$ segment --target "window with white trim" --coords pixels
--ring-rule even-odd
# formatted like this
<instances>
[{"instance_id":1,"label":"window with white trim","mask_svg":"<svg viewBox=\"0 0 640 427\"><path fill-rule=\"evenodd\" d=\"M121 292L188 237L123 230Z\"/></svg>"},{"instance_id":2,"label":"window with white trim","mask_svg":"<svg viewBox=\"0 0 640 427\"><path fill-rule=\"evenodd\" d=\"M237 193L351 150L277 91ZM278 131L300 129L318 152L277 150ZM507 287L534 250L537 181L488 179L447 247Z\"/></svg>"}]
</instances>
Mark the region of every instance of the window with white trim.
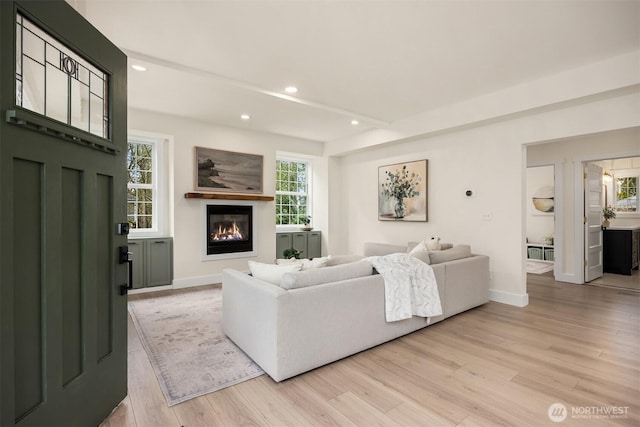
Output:
<instances>
[{"instance_id":1,"label":"window with white trim","mask_svg":"<svg viewBox=\"0 0 640 427\"><path fill-rule=\"evenodd\" d=\"M311 162L303 159L277 158L276 163L276 190L275 194L276 214L276 226L301 225L310 222L311 204Z\"/></svg>"},{"instance_id":2,"label":"window with white trim","mask_svg":"<svg viewBox=\"0 0 640 427\"><path fill-rule=\"evenodd\" d=\"M166 207L165 192L168 169L167 171L164 159L167 141L164 137L133 133L129 135L126 161L128 177L127 188L127 219L130 226L131 233L140 237L166 234L167 226L163 217Z\"/></svg>"},{"instance_id":3,"label":"window with white trim","mask_svg":"<svg viewBox=\"0 0 640 427\"><path fill-rule=\"evenodd\" d=\"M616 177L614 181L615 185L615 211L618 213L636 213L640 212L638 204L638 191L639 177L637 174L637 170L635 170L635 174L629 173L616 173Z\"/></svg>"}]
</instances>

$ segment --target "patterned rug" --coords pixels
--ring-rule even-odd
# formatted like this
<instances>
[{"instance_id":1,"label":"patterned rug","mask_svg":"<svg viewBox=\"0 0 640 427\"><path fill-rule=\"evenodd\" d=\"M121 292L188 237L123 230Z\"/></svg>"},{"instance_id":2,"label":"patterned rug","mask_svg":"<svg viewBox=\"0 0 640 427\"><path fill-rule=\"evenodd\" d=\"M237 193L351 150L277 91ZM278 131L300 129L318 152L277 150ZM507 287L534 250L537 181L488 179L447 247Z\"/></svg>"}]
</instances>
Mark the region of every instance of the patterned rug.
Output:
<instances>
[{"instance_id":1,"label":"patterned rug","mask_svg":"<svg viewBox=\"0 0 640 427\"><path fill-rule=\"evenodd\" d=\"M236 384L263 374L263 370L225 336L222 329L222 291L220 287L216 287L170 295L134 300L128 303L129 310L143 345L148 355L169 406Z\"/></svg>"}]
</instances>

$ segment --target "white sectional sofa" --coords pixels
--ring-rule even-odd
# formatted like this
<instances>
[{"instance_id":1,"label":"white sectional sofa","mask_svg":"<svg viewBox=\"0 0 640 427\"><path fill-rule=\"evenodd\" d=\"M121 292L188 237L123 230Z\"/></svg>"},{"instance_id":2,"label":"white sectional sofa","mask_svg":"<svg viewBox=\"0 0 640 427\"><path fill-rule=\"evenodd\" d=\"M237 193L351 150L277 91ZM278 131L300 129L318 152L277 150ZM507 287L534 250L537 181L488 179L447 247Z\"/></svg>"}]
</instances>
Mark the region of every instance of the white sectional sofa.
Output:
<instances>
[{"instance_id":1,"label":"white sectional sofa","mask_svg":"<svg viewBox=\"0 0 640 427\"><path fill-rule=\"evenodd\" d=\"M444 314L430 319L418 317L392 322L385 322L384 282L381 275L375 274L367 261L359 261L285 274L290 290L239 271L230 269L224 271L222 287L223 295L223 325L225 334L261 367L274 381L281 381L417 330L489 301L489 257L481 255L471 255L458 259L461 253L454 248L430 254ZM364 256L381 255L398 252L407 252L407 246L367 243L365 247Z\"/></svg>"}]
</instances>

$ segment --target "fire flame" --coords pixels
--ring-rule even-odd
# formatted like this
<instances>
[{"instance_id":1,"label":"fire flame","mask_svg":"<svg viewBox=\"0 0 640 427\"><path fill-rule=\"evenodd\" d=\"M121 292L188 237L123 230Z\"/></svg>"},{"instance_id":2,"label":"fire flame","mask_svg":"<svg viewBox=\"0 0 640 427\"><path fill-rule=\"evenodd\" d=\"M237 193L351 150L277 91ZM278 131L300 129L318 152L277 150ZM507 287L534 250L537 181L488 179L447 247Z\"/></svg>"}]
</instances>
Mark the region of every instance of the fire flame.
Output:
<instances>
[{"instance_id":1,"label":"fire flame","mask_svg":"<svg viewBox=\"0 0 640 427\"><path fill-rule=\"evenodd\" d=\"M232 225L224 228L222 224L218 224L218 229L210 234L211 241L241 240L245 240L240 230L235 221L234 221Z\"/></svg>"}]
</instances>

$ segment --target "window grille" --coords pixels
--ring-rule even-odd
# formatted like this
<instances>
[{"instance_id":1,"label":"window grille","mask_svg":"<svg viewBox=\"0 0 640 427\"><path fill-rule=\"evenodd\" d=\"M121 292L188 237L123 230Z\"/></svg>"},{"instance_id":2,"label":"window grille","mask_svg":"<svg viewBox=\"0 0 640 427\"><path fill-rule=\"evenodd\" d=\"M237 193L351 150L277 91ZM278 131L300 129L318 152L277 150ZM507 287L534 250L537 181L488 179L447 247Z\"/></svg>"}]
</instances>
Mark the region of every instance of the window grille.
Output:
<instances>
[{"instance_id":1,"label":"window grille","mask_svg":"<svg viewBox=\"0 0 640 427\"><path fill-rule=\"evenodd\" d=\"M108 75L24 17L19 12L16 16L16 105L55 120L109 140Z\"/></svg>"}]
</instances>

